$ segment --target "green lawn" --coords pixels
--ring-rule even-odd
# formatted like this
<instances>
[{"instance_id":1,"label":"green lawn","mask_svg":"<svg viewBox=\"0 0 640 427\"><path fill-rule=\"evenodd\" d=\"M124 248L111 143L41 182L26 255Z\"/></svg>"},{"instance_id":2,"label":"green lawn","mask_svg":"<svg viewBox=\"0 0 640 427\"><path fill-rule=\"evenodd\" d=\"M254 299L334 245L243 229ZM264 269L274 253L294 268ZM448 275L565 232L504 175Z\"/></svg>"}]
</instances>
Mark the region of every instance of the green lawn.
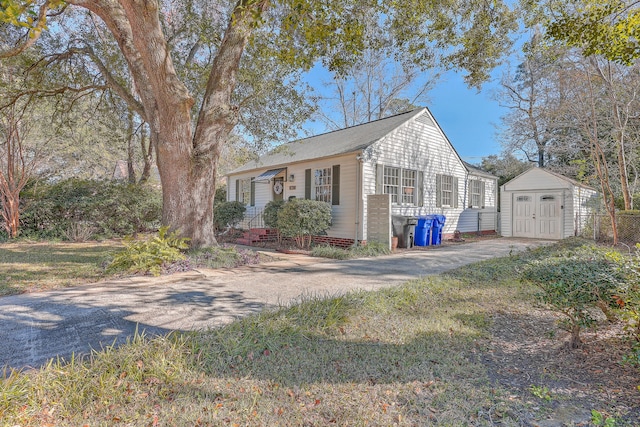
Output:
<instances>
[{"instance_id":1,"label":"green lawn","mask_svg":"<svg viewBox=\"0 0 640 427\"><path fill-rule=\"evenodd\" d=\"M109 255L123 246L119 243L112 240L99 243L63 243L25 242L0 244L0 295L8 295L75 285L97 281L106 277L102 264L109 259Z\"/></svg>"}]
</instances>

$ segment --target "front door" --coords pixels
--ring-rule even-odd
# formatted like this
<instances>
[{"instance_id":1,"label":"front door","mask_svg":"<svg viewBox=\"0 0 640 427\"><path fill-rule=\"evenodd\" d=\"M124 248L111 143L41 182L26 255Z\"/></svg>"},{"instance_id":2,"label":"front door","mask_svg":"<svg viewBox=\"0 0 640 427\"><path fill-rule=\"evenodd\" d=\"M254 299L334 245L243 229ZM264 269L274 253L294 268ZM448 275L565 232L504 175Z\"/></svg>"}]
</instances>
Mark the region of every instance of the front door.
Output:
<instances>
[{"instance_id":1,"label":"front door","mask_svg":"<svg viewBox=\"0 0 640 427\"><path fill-rule=\"evenodd\" d=\"M550 239L560 239L562 236L562 213L561 205L562 195L559 193L515 193L513 201L513 237L524 237Z\"/></svg>"},{"instance_id":2,"label":"front door","mask_svg":"<svg viewBox=\"0 0 640 427\"><path fill-rule=\"evenodd\" d=\"M273 190L273 200L276 201L282 201L284 196L284 178L274 178L273 183L272 192Z\"/></svg>"}]
</instances>

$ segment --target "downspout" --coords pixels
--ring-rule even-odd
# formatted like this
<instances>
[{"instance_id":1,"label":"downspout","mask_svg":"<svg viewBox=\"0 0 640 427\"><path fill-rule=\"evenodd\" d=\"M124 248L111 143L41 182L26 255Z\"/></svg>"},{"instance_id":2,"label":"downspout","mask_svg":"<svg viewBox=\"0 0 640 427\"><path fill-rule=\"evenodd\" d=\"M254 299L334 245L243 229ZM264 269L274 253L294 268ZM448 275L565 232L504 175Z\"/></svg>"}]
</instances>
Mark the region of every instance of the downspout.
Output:
<instances>
[{"instance_id":1,"label":"downspout","mask_svg":"<svg viewBox=\"0 0 640 427\"><path fill-rule=\"evenodd\" d=\"M465 178L463 198L462 205L462 210L459 216L458 217L458 223L456 228L459 230L460 228L460 218L466 209L467 209L468 203L469 197L468 199L469 183L469 177L470 173L466 166L464 166L465 170ZM479 212L478 215L477 222L479 222ZM477 228L479 228L478 225Z\"/></svg>"},{"instance_id":2,"label":"downspout","mask_svg":"<svg viewBox=\"0 0 640 427\"><path fill-rule=\"evenodd\" d=\"M498 178L494 178L494 206L495 210L494 219L494 229L496 233L501 235L501 230L499 230L500 220L500 211L501 209L499 199L499 185Z\"/></svg>"},{"instance_id":3,"label":"downspout","mask_svg":"<svg viewBox=\"0 0 640 427\"><path fill-rule=\"evenodd\" d=\"M359 237L360 213L360 201L362 192L361 185L362 180L361 175L362 166L361 166L363 159L361 154L356 156L356 165L357 163L356 172L356 192L355 227L355 231L354 246L359 246L358 235Z\"/></svg>"}]
</instances>

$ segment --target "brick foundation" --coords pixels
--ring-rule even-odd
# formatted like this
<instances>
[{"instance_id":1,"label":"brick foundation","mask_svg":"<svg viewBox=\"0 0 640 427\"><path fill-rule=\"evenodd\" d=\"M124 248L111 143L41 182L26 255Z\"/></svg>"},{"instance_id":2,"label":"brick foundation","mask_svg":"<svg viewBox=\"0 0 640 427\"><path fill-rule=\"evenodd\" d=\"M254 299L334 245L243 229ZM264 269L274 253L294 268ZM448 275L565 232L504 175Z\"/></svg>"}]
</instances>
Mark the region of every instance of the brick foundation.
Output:
<instances>
[{"instance_id":1,"label":"brick foundation","mask_svg":"<svg viewBox=\"0 0 640 427\"><path fill-rule=\"evenodd\" d=\"M354 245L355 240L353 239L341 238L325 236L312 236L312 242L317 245L327 244L333 246L343 248L348 248ZM366 245L366 241L360 241L360 244Z\"/></svg>"}]
</instances>

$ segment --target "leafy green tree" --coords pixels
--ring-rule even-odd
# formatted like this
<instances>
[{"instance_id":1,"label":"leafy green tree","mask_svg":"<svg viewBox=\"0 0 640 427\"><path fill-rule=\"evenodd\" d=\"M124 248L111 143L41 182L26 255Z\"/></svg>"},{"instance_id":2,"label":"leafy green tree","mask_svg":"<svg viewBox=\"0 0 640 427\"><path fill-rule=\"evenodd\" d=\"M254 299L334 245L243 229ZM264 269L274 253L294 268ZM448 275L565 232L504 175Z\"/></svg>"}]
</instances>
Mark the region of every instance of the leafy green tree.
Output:
<instances>
[{"instance_id":1,"label":"leafy green tree","mask_svg":"<svg viewBox=\"0 0 640 427\"><path fill-rule=\"evenodd\" d=\"M500 186L524 172L531 167L529 163L518 159L510 153L504 153L501 155L491 155L482 158L479 168L487 172L491 173L499 178L498 185Z\"/></svg>"},{"instance_id":2,"label":"leafy green tree","mask_svg":"<svg viewBox=\"0 0 640 427\"><path fill-rule=\"evenodd\" d=\"M640 58L640 9L636 0L575 0L567 2L556 2L555 7L559 9L555 11L548 24L548 34L554 39L575 47L581 48L586 56L600 55L610 60L623 64L630 65Z\"/></svg>"},{"instance_id":3,"label":"leafy green tree","mask_svg":"<svg viewBox=\"0 0 640 427\"><path fill-rule=\"evenodd\" d=\"M235 3L197 1L166 3L160 1L60 0L1 0L4 11L1 20L25 30L4 56L22 50L43 33L47 19L57 20L58 27L69 32L68 39L76 40L74 21L65 19L82 10L98 24L89 28L96 32L102 27L113 52L125 64L134 88L126 87L111 73L106 61L104 70L94 61L104 84L124 99L149 126L151 143L155 146L163 193L163 223L190 239L194 247L214 244L213 203L219 157L235 128L252 130L261 138L273 136L274 132L263 133L265 129L286 130L288 114L270 116L276 125L244 120L243 112L257 112L280 107L285 111L292 105L261 102L260 89L244 97L242 82L248 78L264 89L277 83L282 94L294 90L302 70L308 70L319 61L332 70L341 70L353 62L369 46L363 26L367 20L381 21L383 30L392 33L397 55L406 55L417 65L430 63L434 54L445 67L467 70L467 83L478 87L509 47L508 33L514 30L514 13L500 0L489 2L394 1L386 2L343 0L318 1L314 0L240 0ZM197 98L189 86L191 79L206 83ZM181 65L188 71L178 72ZM294 116L301 110L293 108Z\"/></svg>"}]
</instances>

